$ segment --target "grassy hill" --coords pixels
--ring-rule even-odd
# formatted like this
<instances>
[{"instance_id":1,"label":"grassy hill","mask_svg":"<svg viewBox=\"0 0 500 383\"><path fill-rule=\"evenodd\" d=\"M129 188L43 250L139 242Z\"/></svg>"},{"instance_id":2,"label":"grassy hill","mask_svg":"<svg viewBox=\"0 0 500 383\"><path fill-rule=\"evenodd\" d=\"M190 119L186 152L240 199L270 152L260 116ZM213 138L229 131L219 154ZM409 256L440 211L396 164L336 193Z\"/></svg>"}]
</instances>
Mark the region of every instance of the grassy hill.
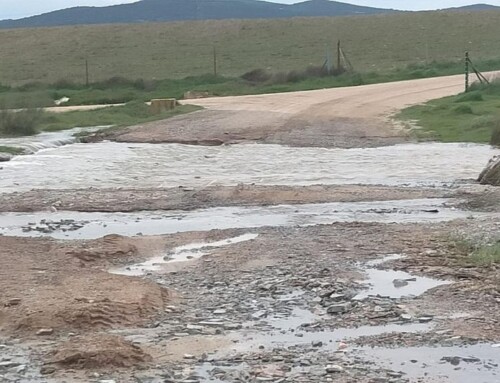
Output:
<instances>
[{"instance_id":1,"label":"grassy hill","mask_svg":"<svg viewBox=\"0 0 500 383\"><path fill-rule=\"evenodd\" d=\"M8 28L95 24L151 22L195 20L246 19L268 19L311 16L337 16L393 12L391 10L360 6L325 0L311 0L291 5L255 0L143 0L134 3L103 7L76 7L60 10L18 20L8 20L0 21L0 28Z\"/></svg>"},{"instance_id":2,"label":"grassy hill","mask_svg":"<svg viewBox=\"0 0 500 383\"><path fill-rule=\"evenodd\" d=\"M0 30L0 83L11 85L35 81L52 82L60 80L85 82L85 60L89 59L90 81L97 81L116 76L147 79L182 78L211 72L213 67L213 46L217 48L220 75L237 76L256 68L263 68L273 72L303 69L309 65L321 65L324 61L326 48L334 50L337 39L342 39L344 50L358 72L386 72L411 65L447 61L461 62L465 50L470 50L475 61L500 58L500 11L482 12L426 12L383 15L326 18L301 18L270 20L234 20L61 27L49 28Z\"/></svg>"}]
</instances>

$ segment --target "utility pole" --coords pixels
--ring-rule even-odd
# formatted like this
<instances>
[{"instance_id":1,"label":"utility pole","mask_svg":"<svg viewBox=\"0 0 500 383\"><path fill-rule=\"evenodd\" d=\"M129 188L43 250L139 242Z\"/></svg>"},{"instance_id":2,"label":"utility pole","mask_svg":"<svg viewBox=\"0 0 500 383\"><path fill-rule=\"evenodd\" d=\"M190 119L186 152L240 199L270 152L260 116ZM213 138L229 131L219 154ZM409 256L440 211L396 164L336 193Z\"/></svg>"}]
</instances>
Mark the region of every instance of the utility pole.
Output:
<instances>
[{"instance_id":1,"label":"utility pole","mask_svg":"<svg viewBox=\"0 0 500 383\"><path fill-rule=\"evenodd\" d=\"M465 54L465 92L468 92L469 88L469 65L470 61L469 54L468 50Z\"/></svg>"}]
</instances>

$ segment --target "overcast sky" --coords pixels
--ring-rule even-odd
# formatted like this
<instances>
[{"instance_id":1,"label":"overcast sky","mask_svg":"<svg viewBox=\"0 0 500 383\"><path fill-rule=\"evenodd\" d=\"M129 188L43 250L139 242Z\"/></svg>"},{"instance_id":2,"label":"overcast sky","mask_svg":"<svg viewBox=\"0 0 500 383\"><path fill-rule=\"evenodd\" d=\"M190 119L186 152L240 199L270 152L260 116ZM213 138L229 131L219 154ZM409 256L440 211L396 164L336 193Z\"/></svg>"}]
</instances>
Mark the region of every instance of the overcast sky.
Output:
<instances>
[{"instance_id":1,"label":"overcast sky","mask_svg":"<svg viewBox=\"0 0 500 383\"><path fill-rule=\"evenodd\" d=\"M0 19L25 17L50 11L60 9L81 5L100 6L135 2L138 0L0 0ZM445 8L449 7L467 5L477 3L487 3L495 5L500 5L500 0L479 0L475 1L459 0L416 0L412 1L390 0L344 0L342 1L354 4L372 6L384 8L391 8L409 10L415 10ZM288 0L274 0L274 2L285 3L295 3L300 1Z\"/></svg>"}]
</instances>

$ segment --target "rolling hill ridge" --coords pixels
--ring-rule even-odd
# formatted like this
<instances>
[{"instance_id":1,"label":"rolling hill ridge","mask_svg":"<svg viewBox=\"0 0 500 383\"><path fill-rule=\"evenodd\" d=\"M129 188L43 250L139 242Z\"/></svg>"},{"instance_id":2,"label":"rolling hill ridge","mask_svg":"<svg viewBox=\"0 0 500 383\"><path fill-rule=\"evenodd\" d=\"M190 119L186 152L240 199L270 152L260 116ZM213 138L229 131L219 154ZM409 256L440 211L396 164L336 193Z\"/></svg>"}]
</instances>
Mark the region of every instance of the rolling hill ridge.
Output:
<instances>
[{"instance_id":1,"label":"rolling hill ridge","mask_svg":"<svg viewBox=\"0 0 500 383\"><path fill-rule=\"evenodd\" d=\"M85 24L100 24L154 22L196 20L247 19L267 19L312 16L334 16L363 15L395 12L392 10L360 6L339 2L324 0L312 0L290 5L254 0L144 0L133 3L103 7L74 7L16 20L6 20L0 21L0 28L13 28L55 26Z\"/></svg>"}]
</instances>

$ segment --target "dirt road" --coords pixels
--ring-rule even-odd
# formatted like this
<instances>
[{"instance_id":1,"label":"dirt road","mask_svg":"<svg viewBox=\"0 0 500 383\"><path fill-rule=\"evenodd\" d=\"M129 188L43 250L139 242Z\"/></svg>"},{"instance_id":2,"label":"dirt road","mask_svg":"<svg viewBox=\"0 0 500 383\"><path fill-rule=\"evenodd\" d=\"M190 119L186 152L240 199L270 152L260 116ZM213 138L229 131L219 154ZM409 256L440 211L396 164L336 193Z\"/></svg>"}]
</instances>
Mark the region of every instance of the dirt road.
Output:
<instances>
[{"instance_id":1,"label":"dirt road","mask_svg":"<svg viewBox=\"0 0 500 383\"><path fill-rule=\"evenodd\" d=\"M225 143L256 142L283 144L295 146L342 147L370 147L398 143L408 140L407 133L401 126L391 121L391 116L400 109L436 98L457 94L463 90L463 76L444 77L341 88L273 94L210 98L183 101L183 103L203 106L205 110L163 121L154 122L130 128L107 137L121 142L173 142L193 144L214 145Z\"/></svg>"}]
</instances>

